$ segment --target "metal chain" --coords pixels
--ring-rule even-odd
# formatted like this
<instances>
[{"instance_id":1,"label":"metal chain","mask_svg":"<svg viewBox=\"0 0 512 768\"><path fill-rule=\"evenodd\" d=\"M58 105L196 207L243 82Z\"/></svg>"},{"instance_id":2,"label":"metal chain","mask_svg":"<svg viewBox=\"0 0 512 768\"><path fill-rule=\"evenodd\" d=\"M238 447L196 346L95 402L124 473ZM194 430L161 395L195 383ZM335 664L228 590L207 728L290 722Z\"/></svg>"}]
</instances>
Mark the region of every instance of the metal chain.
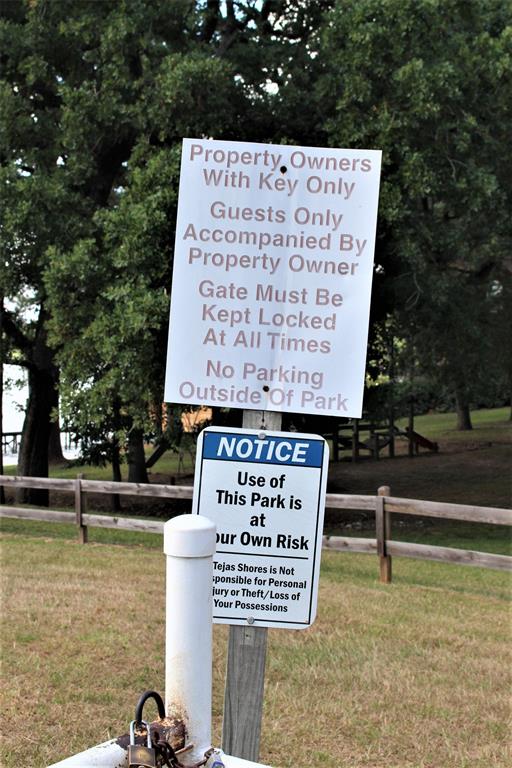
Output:
<instances>
[{"instance_id":1,"label":"metal chain","mask_svg":"<svg viewBox=\"0 0 512 768\"><path fill-rule=\"evenodd\" d=\"M205 752L204 758L198 762L190 766L186 766L180 762L174 750L170 744L161 738L159 734L153 732L151 735L152 744L156 754L163 762L162 765L167 766L167 768L200 768L205 765L214 750L211 748Z\"/></svg>"},{"instance_id":2,"label":"metal chain","mask_svg":"<svg viewBox=\"0 0 512 768\"><path fill-rule=\"evenodd\" d=\"M200 768L205 765L211 755L214 751L213 747L206 751L203 759L192 765L186 766L180 762L173 748L168 742L161 738L160 734L154 730L152 733L148 726L152 746L155 751L155 755L159 760L161 766L167 766L167 768ZM157 705L160 719L165 718L165 707L162 697L156 691L148 690L141 695L138 701L135 712L135 721L139 724L142 720L144 705L148 698L153 698ZM264 420L264 412L262 412L262 420Z\"/></svg>"}]
</instances>

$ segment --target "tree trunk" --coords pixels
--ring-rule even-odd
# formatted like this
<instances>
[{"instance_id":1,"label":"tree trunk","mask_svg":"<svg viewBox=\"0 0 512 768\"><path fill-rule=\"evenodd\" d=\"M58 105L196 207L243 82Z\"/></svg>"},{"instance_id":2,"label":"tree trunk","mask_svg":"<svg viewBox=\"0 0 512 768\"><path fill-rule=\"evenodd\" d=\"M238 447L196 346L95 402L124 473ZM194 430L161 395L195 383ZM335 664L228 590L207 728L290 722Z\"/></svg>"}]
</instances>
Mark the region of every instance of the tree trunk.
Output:
<instances>
[{"instance_id":1,"label":"tree trunk","mask_svg":"<svg viewBox=\"0 0 512 768\"><path fill-rule=\"evenodd\" d=\"M64 464L67 463L62 450L61 437L61 431L58 421L52 421L50 424L50 432L48 452L49 464Z\"/></svg>"},{"instance_id":2,"label":"tree trunk","mask_svg":"<svg viewBox=\"0 0 512 768\"><path fill-rule=\"evenodd\" d=\"M116 436L113 438L112 455L112 473L114 482L121 482L122 480L119 442ZM121 503L119 494L111 494L111 507L113 512L117 512L121 511Z\"/></svg>"},{"instance_id":3,"label":"tree trunk","mask_svg":"<svg viewBox=\"0 0 512 768\"><path fill-rule=\"evenodd\" d=\"M469 404L464 387L458 387L455 394L456 398L457 425L457 429L461 431L472 430L471 418Z\"/></svg>"},{"instance_id":4,"label":"tree trunk","mask_svg":"<svg viewBox=\"0 0 512 768\"><path fill-rule=\"evenodd\" d=\"M4 326L3 322L4 312L4 299L3 294L0 297L0 474L4 474L3 459L3 401L4 379ZM0 504L5 504L5 496L4 487L0 485Z\"/></svg>"},{"instance_id":5,"label":"tree trunk","mask_svg":"<svg viewBox=\"0 0 512 768\"><path fill-rule=\"evenodd\" d=\"M509 420L512 421L512 371L509 375L509 392L511 393L510 400L510 405Z\"/></svg>"},{"instance_id":6,"label":"tree trunk","mask_svg":"<svg viewBox=\"0 0 512 768\"><path fill-rule=\"evenodd\" d=\"M50 418L54 394L54 378L49 370L41 370L31 367L28 372L28 379L29 395L21 439L17 471L19 475L31 477L48 477L49 464L48 459L48 450L50 435ZM39 506L48 506L49 500L48 491L39 489L19 489L17 496L18 502L33 504Z\"/></svg>"},{"instance_id":7,"label":"tree trunk","mask_svg":"<svg viewBox=\"0 0 512 768\"><path fill-rule=\"evenodd\" d=\"M58 464L62 465L67 463L62 450L60 425L58 415L56 419L50 422L50 433L48 451L49 464ZM58 398L58 393L55 391Z\"/></svg>"},{"instance_id":8,"label":"tree trunk","mask_svg":"<svg viewBox=\"0 0 512 768\"><path fill-rule=\"evenodd\" d=\"M128 482L148 483L149 480L145 464L145 460L143 436L142 430L138 429L131 429L128 435L127 459L128 463Z\"/></svg>"},{"instance_id":9,"label":"tree trunk","mask_svg":"<svg viewBox=\"0 0 512 768\"><path fill-rule=\"evenodd\" d=\"M0 474L4 473L3 464L3 383L4 379L3 374L3 357L0 357ZM0 486L0 504L4 504L5 502L4 486ZM0 356L2 354L2 350L0 346ZM1 337L0 335L0 344L1 346Z\"/></svg>"},{"instance_id":10,"label":"tree trunk","mask_svg":"<svg viewBox=\"0 0 512 768\"><path fill-rule=\"evenodd\" d=\"M170 442L165 439L165 437L161 437L159 443L147 460L145 464L147 470L154 466L161 457L169 450L171 446Z\"/></svg>"},{"instance_id":11,"label":"tree trunk","mask_svg":"<svg viewBox=\"0 0 512 768\"><path fill-rule=\"evenodd\" d=\"M50 425L50 434L48 451L49 457L49 465L58 464L62 465L67 463L62 450L61 437L59 414L59 374L57 370L55 372L55 379L53 391L52 418Z\"/></svg>"},{"instance_id":12,"label":"tree trunk","mask_svg":"<svg viewBox=\"0 0 512 768\"><path fill-rule=\"evenodd\" d=\"M114 482L121 482L122 480L121 466L120 451L120 447L117 438L114 438L113 442L112 451L112 474Z\"/></svg>"},{"instance_id":13,"label":"tree trunk","mask_svg":"<svg viewBox=\"0 0 512 768\"><path fill-rule=\"evenodd\" d=\"M58 373L53 361L53 354L46 342L45 322L47 317L43 307L41 307L34 341L30 353L30 363L27 368L28 372L28 386L29 394L19 451L17 471L19 475L31 477L48 477L50 428L52 411L58 399L57 389ZM48 506L49 495L47 490L37 489L20 489L17 494L18 502L41 506Z\"/></svg>"}]
</instances>

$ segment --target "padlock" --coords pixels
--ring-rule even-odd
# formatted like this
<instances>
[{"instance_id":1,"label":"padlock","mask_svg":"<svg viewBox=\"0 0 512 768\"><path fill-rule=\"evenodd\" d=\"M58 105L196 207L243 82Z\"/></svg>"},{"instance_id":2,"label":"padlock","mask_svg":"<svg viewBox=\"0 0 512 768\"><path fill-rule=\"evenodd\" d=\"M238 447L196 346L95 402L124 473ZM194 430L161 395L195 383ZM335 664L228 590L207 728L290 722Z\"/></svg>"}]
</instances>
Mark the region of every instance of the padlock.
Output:
<instances>
[{"instance_id":1,"label":"padlock","mask_svg":"<svg viewBox=\"0 0 512 768\"><path fill-rule=\"evenodd\" d=\"M136 722L134 719L130 724L130 743L128 747L128 764L129 768L156 768L156 754L155 750L152 746L151 740L150 727L148 723L144 721L140 721L140 725L145 726L147 731L147 745L135 745L135 728Z\"/></svg>"}]
</instances>

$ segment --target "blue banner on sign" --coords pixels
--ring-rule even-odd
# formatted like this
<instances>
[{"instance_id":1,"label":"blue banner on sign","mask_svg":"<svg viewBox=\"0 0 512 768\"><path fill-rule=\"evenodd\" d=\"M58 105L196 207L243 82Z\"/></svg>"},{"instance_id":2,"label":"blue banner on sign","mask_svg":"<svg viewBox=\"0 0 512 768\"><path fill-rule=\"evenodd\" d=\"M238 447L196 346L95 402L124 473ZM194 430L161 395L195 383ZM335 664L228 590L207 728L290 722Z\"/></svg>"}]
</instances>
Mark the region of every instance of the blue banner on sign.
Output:
<instances>
[{"instance_id":1,"label":"blue banner on sign","mask_svg":"<svg viewBox=\"0 0 512 768\"><path fill-rule=\"evenodd\" d=\"M256 434L252 435L229 432L222 432L205 430L203 434L203 459L207 459L280 465L287 465L305 467L322 467L325 441L321 440L312 440L291 436L269 436L261 437Z\"/></svg>"}]
</instances>

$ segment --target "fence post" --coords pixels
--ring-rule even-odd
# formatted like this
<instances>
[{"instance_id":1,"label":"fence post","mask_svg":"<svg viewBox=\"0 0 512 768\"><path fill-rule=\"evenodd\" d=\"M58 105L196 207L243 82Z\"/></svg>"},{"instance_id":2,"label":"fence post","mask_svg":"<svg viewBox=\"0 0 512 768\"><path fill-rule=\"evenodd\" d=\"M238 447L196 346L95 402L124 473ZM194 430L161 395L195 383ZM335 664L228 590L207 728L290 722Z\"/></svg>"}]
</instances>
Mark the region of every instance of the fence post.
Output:
<instances>
[{"instance_id":1,"label":"fence post","mask_svg":"<svg viewBox=\"0 0 512 768\"><path fill-rule=\"evenodd\" d=\"M387 542L391 536L391 513L385 509L385 497L390 495L390 488L387 486L381 486L378 490L378 494L376 498L376 528L377 552L379 556L380 572L380 581L383 583L391 583L392 579L392 559L387 550Z\"/></svg>"},{"instance_id":2,"label":"fence post","mask_svg":"<svg viewBox=\"0 0 512 768\"><path fill-rule=\"evenodd\" d=\"M332 460L337 464L339 460L339 423L337 419L333 417L332 422Z\"/></svg>"},{"instance_id":3,"label":"fence post","mask_svg":"<svg viewBox=\"0 0 512 768\"><path fill-rule=\"evenodd\" d=\"M409 457L414 457L414 445L413 441L414 423L414 399L411 395L409 402L408 432L409 441L408 448L408 453Z\"/></svg>"},{"instance_id":4,"label":"fence post","mask_svg":"<svg viewBox=\"0 0 512 768\"><path fill-rule=\"evenodd\" d=\"M394 415L393 406L391 409L389 419L388 431L389 435L389 457L394 459L395 455L395 434L394 419Z\"/></svg>"},{"instance_id":5,"label":"fence post","mask_svg":"<svg viewBox=\"0 0 512 768\"><path fill-rule=\"evenodd\" d=\"M76 523L78 527L78 539L80 544L86 544L88 540L88 529L86 525L83 525L82 516L85 511L86 513L86 497L82 490L82 485L83 473L80 473L75 480L75 509Z\"/></svg>"},{"instance_id":6,"label":"fence post","mask_svg":"<svg viewBox=\"0 0 512 768\"><path fill-rule=\"evenodd\" d=\"M353 419L352 422L353 429L352 434L352 462L356 462L359 461L359 419Z\"/></svg>"}]
</instances>

